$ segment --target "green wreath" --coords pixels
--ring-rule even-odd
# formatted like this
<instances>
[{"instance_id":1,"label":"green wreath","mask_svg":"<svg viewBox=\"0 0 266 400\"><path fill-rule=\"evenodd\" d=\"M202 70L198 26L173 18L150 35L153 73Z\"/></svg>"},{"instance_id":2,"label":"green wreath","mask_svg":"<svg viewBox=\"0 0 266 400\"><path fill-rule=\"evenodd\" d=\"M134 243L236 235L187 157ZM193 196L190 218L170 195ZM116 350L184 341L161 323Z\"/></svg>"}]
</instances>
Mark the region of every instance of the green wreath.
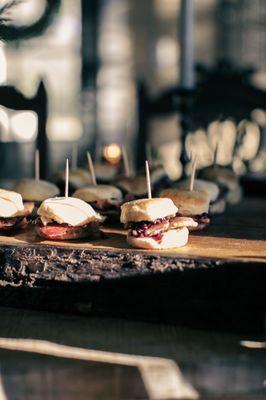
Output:
<instances>
[{"instance_id":1,"label":"green wreath","mask_svg":"<svg viewBox=\"0 0 266 400\"><path fill-rule=\"evenodd\" d=\"M0 40L9 41L17 40L22 39L27 39L41 35L53 21L60 7L61 0L46 0L46 6L44 11L40 18L32 24L27 26L19 26L19 27L9 24L9 19L4 17L4 12L16 6L24 0L11 0L0 8Z\"/></svg>"}]
</instances>

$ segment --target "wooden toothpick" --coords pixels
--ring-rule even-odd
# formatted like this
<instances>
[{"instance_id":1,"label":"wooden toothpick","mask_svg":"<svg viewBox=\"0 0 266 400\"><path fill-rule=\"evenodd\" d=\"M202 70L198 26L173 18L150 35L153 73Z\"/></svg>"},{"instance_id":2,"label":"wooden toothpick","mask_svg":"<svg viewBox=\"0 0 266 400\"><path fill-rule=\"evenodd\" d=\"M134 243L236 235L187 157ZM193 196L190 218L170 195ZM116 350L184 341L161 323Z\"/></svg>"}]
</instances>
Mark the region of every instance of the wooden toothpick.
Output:
<instances>
[{"instance_id":1,"label":"wooden toothpick","mask_svg":"<svg viewBox=\"0 0 266 400\"><path fill-rule=\"evenodd\" d=\"M37 148L35 151L35 179L37 182L40 178L40 164L39 151Z\"/></svg>"},{"instance_id":2,"label":"wooden toothpick","mask_svg":"<svg viewBox=\"0 0 266 400\"><path fill-rule=\"evenodd\" d=\"M65 198L68 198L69 196L69 160L67 159L66 158L65 174Z\"/></svg>"},{"instance_id":3,"label":"wooden toothpick","mask_svg":"<svg viewBox=\"0 0 266 400\"><path fill-rule=\"evenodd\" d=\"M74 142L72 146L71 163L71 170L73 171L77 169L78 152L78 146L76 142L75 143Z\"/></svg>"},{"instance_id":4,"label":"wooden toothpick","mask_svg":"<svg viewBox=\"0 0 266 400\"><path fill-rule=\"evenodd\" d=\"M128 155L127 151L124 145L123 144L121 148L122 152L122 156L124 167L126 177L130 177L131 173L130 174L130 169Z\"/></svg>"},{"instance_id":5,"label":"wooden toothpick","mask_svg":"<svg viewBox=\"0 0 266 400\"><path fill-rule=\"evenodd\" d=\"M215 145L214 151L213 154L213 166L216 166L217 164L217 159L219 144L219 139L217 138Z\"/></svg>"},{"instance_id":6,"label":"wooden toothpick","mask_svg":"<svg viewBox=\"0 0 266 400\"><path fill-rule=\"evenodd\" d=\"M87 151L87 155L88 165L90 173L92 179L93 185L97 185L96 177L95 172L94 166L92 160L91 155L89 151Z\"/></svg>"},{"instance_id":7,"label":"wooden toothpick","mask_svg":"<svg viewBox=\"0 0 266 400\"><path fill-rule=\"evenodd\" d=\"M146 178L147 190L148 198L151 199L152 197L151 185L150 174L149 167L149 163L146 159L145 163L146 171Z\"/></svg>"},{"instance_id":8,"label":"wooden toothpick","mask_svg":"<svg viewBox=\"0 0 266 400\"><path fill-rule=\"evenodd\" d=\"M220 144L221 141L223 136L222 137L223 129L223 120L222 115L220 115L218 120L218 124L216 136L216 140L213 155L213 165L215 168L218 164L217 162L218 160L218 156Z\"/></svg>"},{"instance_id":9,"label":"wooden toothpick","mask_svg":"<svg viewBox=\"0 0 266 400\"><path fill-rule=\"evenodd\" d=\"M194 187L195 177L197 162L197 156L196 154L192 160L192 170L190 180L190 188L189 186L190 191L193 191Z\"/></svg>"},{"instance_id":10,"label":"wooden toothpick","mask_svg":"<svg viewBox=\"0 0 266 400\"><path fill-rule=\"evenodd\" d=\"M152 147L150 142L148 140L145 144L146 159L148 160L150 166L152 166L153 159L152 154Z\"/></svg>"}]
</instances>

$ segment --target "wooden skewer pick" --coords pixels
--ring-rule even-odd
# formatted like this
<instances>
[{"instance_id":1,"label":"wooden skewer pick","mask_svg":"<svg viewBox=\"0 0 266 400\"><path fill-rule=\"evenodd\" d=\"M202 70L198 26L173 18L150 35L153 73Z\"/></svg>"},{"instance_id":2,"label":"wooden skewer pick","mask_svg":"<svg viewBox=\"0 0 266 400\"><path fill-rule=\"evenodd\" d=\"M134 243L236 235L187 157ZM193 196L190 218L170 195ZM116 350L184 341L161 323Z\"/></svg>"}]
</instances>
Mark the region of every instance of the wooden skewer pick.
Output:
<instances>
[{"instance_id":1,"label":"wooden skewer pick","mask_svg":"<svg viewBox=\"0 0 266 400\"><path fill-rule=\"evenodd\" d=\"M193 148L191 150L190 148L189 155L189 159L193 165L193 163L195 151Z\"/></svg>"},{"instance_id":2,"label":"wooden skewer pick","mask_svg":"<svg viewBox=\"0 0 266 400\"><path fill-rule=\"evenodd\" d=\"M194 187L195 177L197 162L197 156L196 154L192 162L192 170L190 180L190 191L193 191Z\"/></svg>"},{"instance_id":3,"label":"wooden skewer pick","mask_svg":"<svg viewBox=\"0 0 266 400\"><path fill-rule=\"evenodd\" d=\"M40 178L40 164L39 151L37 148L35 151L35 179L37 182Z\"/></svg>"},{"instance_id":4,"label":"wooden skewer pick","mask_svg":"<svg viewBox=\"0 0 266 400\"><path fill-rule=\"evenodd\" d=\"M217 137L217 139L214 150L213 157L213 165L216 166L217 164L217 159L219 144L219 140Z\"/></svg>"},{"instance_id":5,"label":"wooden skewer pick","mask_svg":"<svg viewBox=\"0 0 266 400\"><path fill-rule=\"evenodd\" d=\"M92 160L91 155L89 151L87 151L87 157L89 169L91 176L93 184L93 185L97 185L96 177L94 167Z\"/></svg>"},{"instance_id":6,"label":"wooden skewer pick","mask_svg":"<svg viewBox=\"0 0 266 400\"><path fill-rule=\"evenodd\" d=\"M65 198L68 198L69 196L69 160L67 159L66 158L65 174Z\"/></svg>"},{"instance_id":7,"label":"wooden skewer pick","mask_svg":"<svg viewBox=\"0 0 266 400\"><path fill-rule=\"evenodd\" d=\"M151 166L153 161L152 154L152 147L150 142L148 140L145 144L146 159L148 160L150 166Z\"/></svg>"},{"instance_id":8,"label":"wooden skewer pick","mask_svg":"<svg viewBox=\"0 0 266 400\"><path fill-rule=\"evenodd\" d=\"M76 142L74 143L73 143L72 147L71 164L71 170L73 171L77 169L78 152L78 146Z\"/></svg>"},{"instance_id":9,"label":"wooden skewer pick","mask_svg":"<svg viewBox=\"0 0 266 400\"><path fill-rule=\"evenodd\" d=\"M150 174L149 167L149 163L146 159L145 163L146 171L146 178L147 190L148 198L151 199L152 197L151 185Z\"/></svg>"},{"instance_id":10,"label":"wooden skewer pick","mask_svg":"<svg viewBox=\"0 0 266 400\"><path fill-rule=\"evenodd\" d=\"M124 145L123 144L121 148L122 152L122 155L124 167L125 172L126 176L126 177L130 177L131 173L130 175L130 169L128 155L127 151Z\"/></svg>"},{"instance_id":11,"label":"wooden skewer pick","mask_svg":"<svg viewBox=\"0 0 266 400\"><path fill-rule=\"evenodd\" d=\"M101 142L100 144L96 146L95 161L96 162L97 162L101 163L103 160L104 147L105 147Z\"/></svg>"},{"instance_id":12,"label":"wooden skewer pick","mask_svg":"<svg viewBox=\"0 0 266 400\"><path fill-rule=\"evenodd\" d=\"M217 130L216 139L213 156L213 165L214 167L218 165L217 163L218 159L218 154L221 140L223 136L222 137L223 129L223 120L221 115L218 120L219 123L218 124Z\"/></svg>"}]
</instances>

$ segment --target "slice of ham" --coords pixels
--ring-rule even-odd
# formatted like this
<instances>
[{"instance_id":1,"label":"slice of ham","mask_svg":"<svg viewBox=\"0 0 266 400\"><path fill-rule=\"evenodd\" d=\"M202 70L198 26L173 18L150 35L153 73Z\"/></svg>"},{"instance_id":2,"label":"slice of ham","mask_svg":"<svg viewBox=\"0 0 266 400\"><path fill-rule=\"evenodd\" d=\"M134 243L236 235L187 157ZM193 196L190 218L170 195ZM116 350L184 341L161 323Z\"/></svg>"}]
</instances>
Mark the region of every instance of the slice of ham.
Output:
<instances>
[{"instance_id":1,"label":"slice of ham","mask_svg":"<svg viewBox=\"0 0 266 400\"><path fill-rule=\"evenodd\" d=\"M34 208L34 203L32 202L25 202L24 205L24 215L12 217L0 217L0 230L3 231L10 231L12 230L25 228L27 225L27 218L31 215Z\"/></svg>"},{"instance_id":2,"label":"slice of ham","mask_svg":"<svg viewBox=\"0 0 266 400\"><path fill-rule=\"evenodd\" d=\"M21 216L23 217L18 217L2 218L1 216L0 221L0 230L3 231L7 231L14 230L16 229L25 227L27 225L27 221L25 217Z\"/></svg>"},{"instance_id":3,"label":"slice of ham","mask_svg":"<svg viewBox=\"0 0 266 400\"><path fill-rule=\"evenodd\" d=\"M195 216L192 218L197 222L197 226L194 228L195 227L187 228L191 231L199 231L204 229L208 226L210 222L210 218L209 218L208 214L201 214L203 215Z\"/></svg>"},{"instance_id":4,"label":"slice of ham","mask_svg":"<svg viewBox=\"0 0 266 400\"><path fill-rule=\"evenodd\" d=\"M99 224L93 222L89 224L81 226L70 226L66 224L55 224L57 223L43 225L39 220L36 226L36 231L39 236L49 240L72 240L89 237L100 237Z\"/></svg>"},{"instance_id":5,"label":"slice of ham","mask_svg":"<svg viewBox=\"0 0 266 400\"><path fill-rule=\"evenodd\" d=\"M185 216L177 216L171 221L170 228L171 229L175 229L179 228L188 227L188 229L191 227L197 227L198 222L194 220L193 217Z\"/></svg>"},{"instance_id":6,"label":"slice of ham","mask_svg":"<svg viewBox=\"0 0 266 400\"><path fill-rule=\"evenodd\" d=\"M195 227L190 227L188 228L190 232L191 231L200 231L206 228L209 224L210 223L198 223L197 227L193 228Z\"/></svg>"}]
</instances>

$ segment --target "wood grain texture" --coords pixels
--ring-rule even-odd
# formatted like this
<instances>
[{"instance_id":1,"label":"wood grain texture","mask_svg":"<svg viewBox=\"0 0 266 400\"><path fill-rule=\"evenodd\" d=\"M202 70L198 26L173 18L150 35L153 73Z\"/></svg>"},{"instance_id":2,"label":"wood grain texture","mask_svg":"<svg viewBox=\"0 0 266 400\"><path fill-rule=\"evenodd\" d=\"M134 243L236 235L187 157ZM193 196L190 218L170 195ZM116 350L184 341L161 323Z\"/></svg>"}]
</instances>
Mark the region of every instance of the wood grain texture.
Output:
<instances>
[{"instance_id":1,"label":"wood grain texture","mask_svg":"<svg viewBox=\"0 0 266 400\"><path fill-rule=\"evenodd\" d=\"M152 357L162 357L173 361L180 369L183 376L200 394L200 399L231 400L242 399L265 399L266 391L264 383L266 370L265 349L257 350L246 348L240 345L243 338L255 341L265 340L265 336L219 333L211 331L192 330L164 324L136 322L117 319L96 318L21 310L0 308L0 337L47 340L69 346L75 346L91 350L111 352L115 355L119 353ZM147 399L148 395L139 371L135 368L98 362L88 362L58 358L17 351L0 350L1 376L0 388L8 399L32 400L49 399L57 399L126 400Z\"/></svg>"}]
</instances>

